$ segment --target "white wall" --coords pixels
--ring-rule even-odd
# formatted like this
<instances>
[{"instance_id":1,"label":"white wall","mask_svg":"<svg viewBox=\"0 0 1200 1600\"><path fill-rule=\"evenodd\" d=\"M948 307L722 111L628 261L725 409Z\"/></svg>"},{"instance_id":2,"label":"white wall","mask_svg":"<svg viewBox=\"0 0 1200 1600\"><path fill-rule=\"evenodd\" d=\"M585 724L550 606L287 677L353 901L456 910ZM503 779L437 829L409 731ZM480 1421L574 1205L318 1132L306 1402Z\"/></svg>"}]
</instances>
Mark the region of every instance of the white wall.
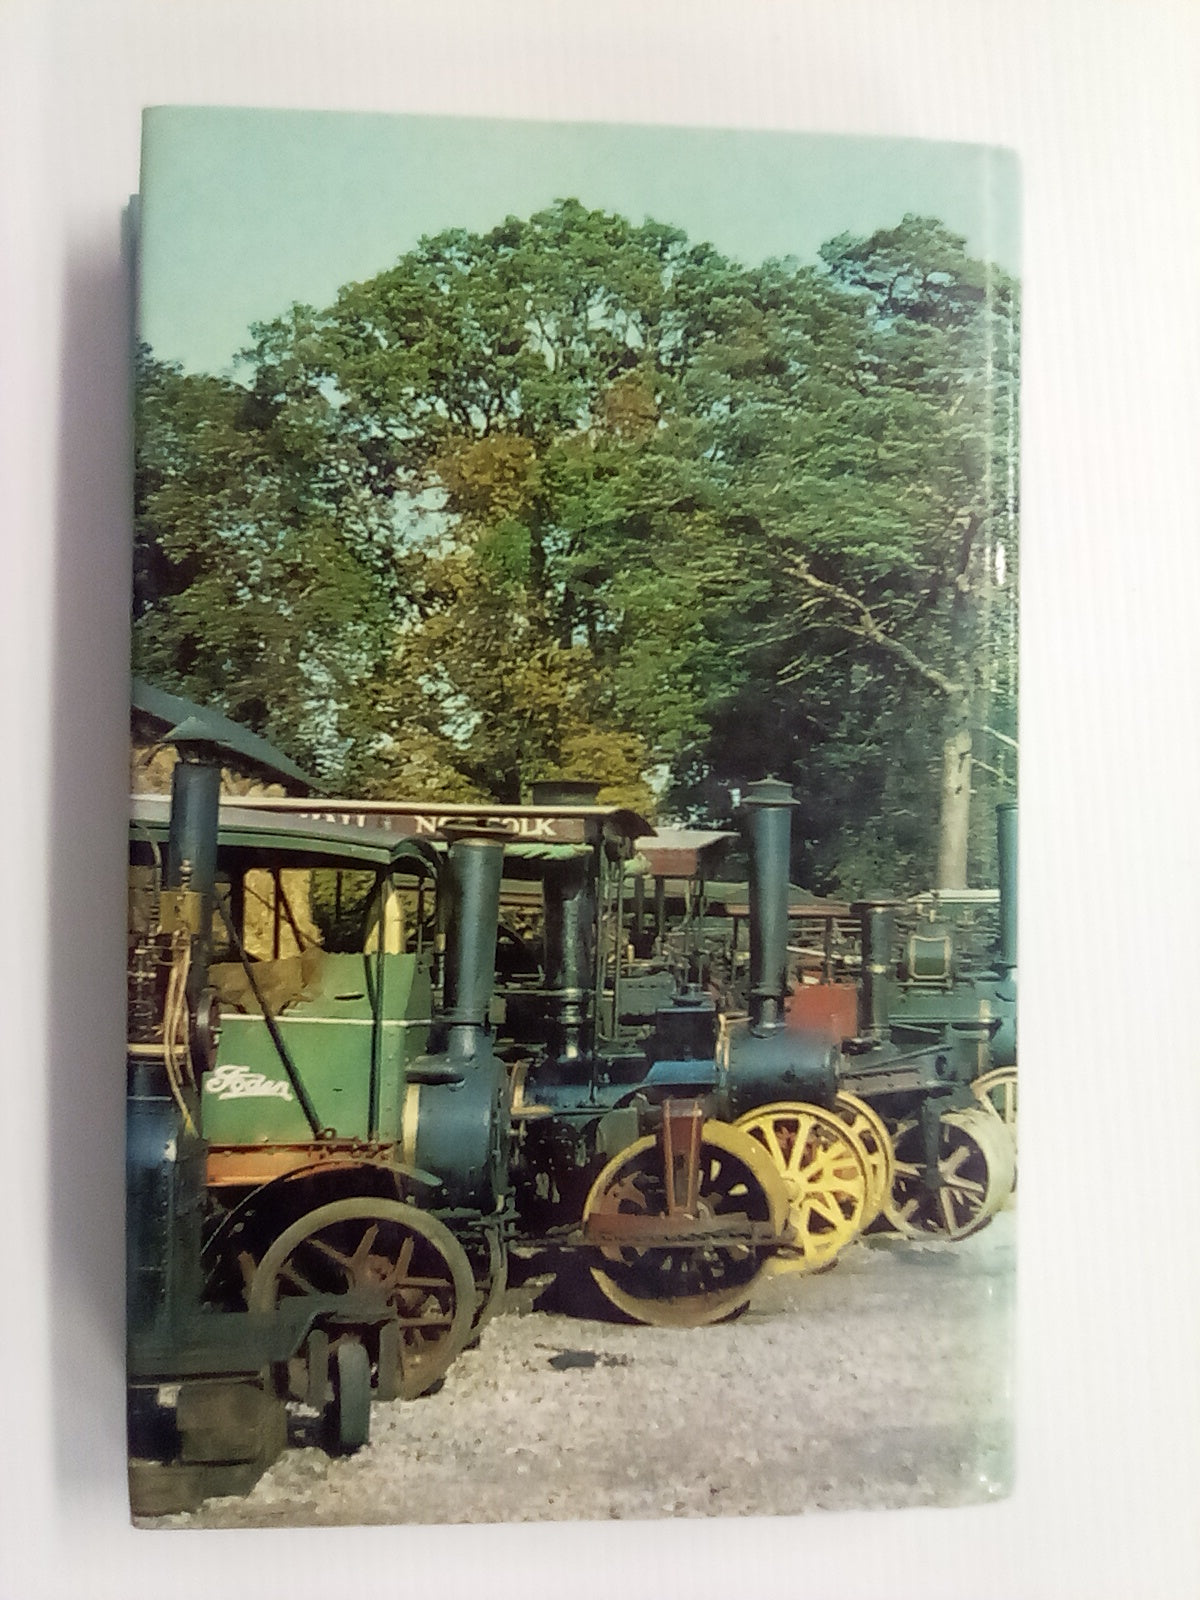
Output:
<instances>
[{"instance_id":1,"label":"white wall","mask_svg":"<svg viewBox=\"0 0 1200 1600\"><path fill-rule=\"evenodd\" d=\"M4 1100L8 1137L0 1169L8 1271L0 1324L5 1422L0 1593L21 1600L70 1595L342 1594L510 1595L648 1593L954 1597L1191 1597L1200 1577L1196 1255L1198 1098L1186 930L1197 883L1197 425L1200 12L1186 0L1008 0L728 0L476 0L12 0L0 13L0 641L5 727ZM137 182L139 110L155 102L229 103L741 125L1010 143L1022 154L1026 200L1023 585L1022 960L1023 1121L1019 1490L1009 1503L977 1510L824 1516L794 1522L150 1535L125 1527L121 1376L121 949L128 517L127 304L118 215Z\"/></svg>"}]
</instances>

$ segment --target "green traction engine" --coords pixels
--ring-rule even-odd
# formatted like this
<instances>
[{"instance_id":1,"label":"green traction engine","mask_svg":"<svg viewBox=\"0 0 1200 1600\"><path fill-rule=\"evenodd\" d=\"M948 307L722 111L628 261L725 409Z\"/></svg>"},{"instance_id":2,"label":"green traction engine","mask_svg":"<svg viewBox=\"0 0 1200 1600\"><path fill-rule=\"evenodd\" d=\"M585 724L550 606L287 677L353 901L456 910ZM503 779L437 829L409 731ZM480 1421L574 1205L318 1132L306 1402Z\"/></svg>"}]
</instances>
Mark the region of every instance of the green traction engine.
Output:
<instances>
[{"instance_id":1,"label":"green traction engine","mask_svg":"<svg viewBox=\"0 0 1200 1600\"><path fill-rule=\"evenodd\" d=\"M492 1049L489 1020L504 839L477 830L430 844L347 827L219 809L218 751L180 730L170 811L151 800L138 801L131 836L127 1248L130 1483L135 1514L188 1508L207 1495L246 1492L285 1445L289 1422L333 1451L351 1451L367 1441L371 1401L416 1397L437 1383L489 1314L504 1286L509 1152L508 1077Z\"/></svg>"},{"instance_id":2,"label":"green traction engine","mask_svg":"<svg viewBox=\"0 0 1200 1600\"><path fill-rule=\"evenodd\" d=\"M857 1037L843 1041L843 1082L882 1115L892 1141L894 1169L886 1216L892 1226L905 1234L963 1238L984 1227L1007 1201L1015 1182L1017 954L1017 807L1006 803L997 808L999 873L999 936L990 952L973 954L967 937L944 914L947 895L933 896L934 912L899 932L897 922L903 908L895 901L873 900L852 907L861 922L861 972Z\"/></svg>"}]
</instances>

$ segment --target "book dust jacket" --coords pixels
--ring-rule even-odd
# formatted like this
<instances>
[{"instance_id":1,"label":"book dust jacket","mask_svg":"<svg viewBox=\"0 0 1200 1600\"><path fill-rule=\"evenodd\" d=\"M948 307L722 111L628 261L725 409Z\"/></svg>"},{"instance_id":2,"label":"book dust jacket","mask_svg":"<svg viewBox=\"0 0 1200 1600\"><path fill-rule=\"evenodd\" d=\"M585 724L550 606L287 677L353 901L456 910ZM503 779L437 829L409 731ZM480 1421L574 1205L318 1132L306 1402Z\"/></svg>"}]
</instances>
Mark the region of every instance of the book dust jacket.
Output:
<instances>
[{"instance_id":1,"label":"book dust jacket","mask_svg":"<svg viewBox=\"0 0 1200 1600\"><path fill-rule=\"evenodd\" d=\"M136 1523L163 1528L724 1517L981 1502L1010 1489L1015 1245L1019 195L1015 158L983 146L754 132L178 107L146 113L139 213L129 950L127 1291L130 1495Z\"/></svg>"}]
</instances>

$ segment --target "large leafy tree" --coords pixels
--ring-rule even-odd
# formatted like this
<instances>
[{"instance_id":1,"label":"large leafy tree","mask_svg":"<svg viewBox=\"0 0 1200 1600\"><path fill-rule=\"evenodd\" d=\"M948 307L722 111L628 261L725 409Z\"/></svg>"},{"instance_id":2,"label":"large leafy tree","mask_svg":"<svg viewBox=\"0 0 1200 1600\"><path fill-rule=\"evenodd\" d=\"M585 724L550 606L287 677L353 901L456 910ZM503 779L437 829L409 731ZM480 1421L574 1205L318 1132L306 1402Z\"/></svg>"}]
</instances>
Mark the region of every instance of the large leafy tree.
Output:
<instances>
[{"instance_id":1,"label":"large leafy tree","mask_svg":"<svg viewBox=\"0 0 1200 1600\"><path fill-rule=\"evenodd\" d=\"M966 885L973 781L985 771L1006 782L1015 716L1013 589L1016 577L1017 313L1015 284L990 264L967 256L964 241L934 221L907 216L900 226L860 240L836 239L821 252L833 277L861 299L872 335L873 360L864 397L880 421L866 431L879 442L877 476L911 505L909 535L884 556L883 587L855 585L852 572L843 583L835 560L825 575L801 553L791 564L815 624L839 627L876 659L900 672L904 687L940 712L941 750L937 883L946 888ZM973 773L975 745L984 733L999 761Z\"/></svg>"},{"instance_id":2,"label":"large leafy tree","mask_svg":"<svg viewBox=\"0 0 1200 1600\"><path fill-rule=\"evenodd\" d=\"M710 763L731 772L750 769L755 707L788 776L882 847L823 850L826 873L863 882L902 862L926 882L935 856L938 884L949 887L966 883L972 778L1004 784L1012 752L1015 543L1015 290L999 272L966 256L963 241L932 220L910 219L864 240L836 239L822 252L825 273L805 276L783 266L764 269L763 315L751 337L744 326L734 351L713 345L698 369L709 395L710 454L729 514L744 517L762 570L772 574L770 593L751 596L746 683L713 718ZM972 765L982 729L994 760ZM991 833L977 838L976 860L987 859Z\"/></svg>"},{"instance_id":3,"label":"large leafy tree","mask_svg":"<svg viewBox=\"0 0 1200 1600\"><path fill-rule=\"evenodd\" d=\"M244 384L187 376L147 359L141 381L138 652L142 668L267 730L346 787L420 795L520 797L531 779L550 774L607 778L606 796L648 807L665 791L675 811L713 816L727 806L728 788L771 768L799 784L811 880L827 884L928 880L934 836L958 828L982 725L1002 736L1008 693L995 642L1008 623L1013 555L1008 417L1015 384L1013 288L936 223L915 219L865 240L836 239L813 268L783 262L745 269L661 223L633 223L568 201L476 236L457 229L423 241L383 275L345 288L325 310L299 306L253 331Z\"/></svg>"},{"instance_id":4,"label":"large leafy tree","mask_svg":"<svg viewBox=\"0 0 1200 1600\"><path fill-rule=\"evenodd\" d=\"M388 522L364 483L362 458L338 427L329 403L311 395L304 404L263 407L259 397L227 379L188 375L142 351L139 363L135 503L134 662L138 672L200 701L217 705L256 731L268 732L305 764L334 778L356 746L368 738L356 689L391 642L393 616L388 598L404 584Z\"/></svg>"},{"instance_id":5,"label":"large leafy tree","mask_svg":"<svg viewBox=\"0 0 1200 1600\"><path fill-rule=\"evenodd\" d=\"M334 395L339 425L371 470L414 566L392 653L371 690L381 736L365 781L377 785L432 782L513 799L538 775L604 771L611 794L651 804L647 775L702 733L703 699L695 680L705 648L703 579L696 566L702 524L673 510L697 465L654 448L663 419L677 406L682 376L712 333L715 307L742 274L716 253L659 224L642 225L566 201L525 221L512 219L481 237L456 230L428 239L379 278L347 287L324 313L301 307L255 332L253 387L259 405L273 414Z\"/></svg>"}]
</instances>

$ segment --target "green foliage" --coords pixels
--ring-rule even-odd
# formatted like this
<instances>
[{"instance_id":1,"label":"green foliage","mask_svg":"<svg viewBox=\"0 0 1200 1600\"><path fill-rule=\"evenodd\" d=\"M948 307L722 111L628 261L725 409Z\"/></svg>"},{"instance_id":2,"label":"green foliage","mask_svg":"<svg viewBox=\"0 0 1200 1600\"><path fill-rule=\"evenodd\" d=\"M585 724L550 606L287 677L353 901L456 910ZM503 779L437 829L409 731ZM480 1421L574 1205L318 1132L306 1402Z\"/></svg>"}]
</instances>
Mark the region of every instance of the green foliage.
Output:
<instances>
[{"instance_id":1,"label":"green foliage","mask_svg":"<svg viewBox=\"0 0 1200 1600\"><path fill-rule=\"evenodd\" d=\"M908 217L896 228L829 242L814 268L783 261L746 269L656 221L639 225L570 200L478 235L455 229L427 239L372 281L347 285L327 309L297 307L253 331L245 384L186 376L147 357L140 376L136 655L142 673L240 716L347 789L422 797L520 799L541 776L602 778L607 798L714 820L728 815L728 789L772 771L799 786L805 879L824 889L927 884L936 843L940 744L947 717L1013 732L1015 287L936 221ZM999 786L1011 757L1002 744L989 752Z\"/></svg>"},{"instance_id":2,"label":"green foliage","mask_svg":"<svg viewBox=\"0 0 1200 1600\"><path fill-rule=\"evenodd\" d=\"M332 408L311 401L269 413L237 383L186 375L143 354L139 370L138 465L135 489L134 670L166 687L221 708L319 771L335 773L363 733L355 686L390 640L393 614L388 604L389 543L394 542L381 509L360 486L353 451L338 437Z\"/></svg>"}]
</instances>

